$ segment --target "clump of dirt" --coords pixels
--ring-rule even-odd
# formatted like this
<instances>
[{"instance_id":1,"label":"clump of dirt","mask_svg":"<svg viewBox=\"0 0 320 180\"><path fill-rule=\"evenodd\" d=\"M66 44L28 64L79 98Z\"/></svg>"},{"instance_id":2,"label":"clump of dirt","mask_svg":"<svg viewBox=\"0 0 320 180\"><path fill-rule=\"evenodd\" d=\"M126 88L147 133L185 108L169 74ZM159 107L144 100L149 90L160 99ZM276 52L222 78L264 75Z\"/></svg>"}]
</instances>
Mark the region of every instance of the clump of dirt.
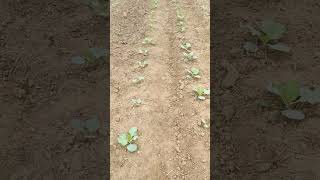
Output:
<instances>
[{"instance_id":1,"label":"clump of dirt","mask_svg":"<svg viewBox=\"0 0 320 180\"><path fill-rule=\"evenodd\" d=\"M226 1L218 0L213 3L213 40L213 60L211 65L215 73L211 80L214 84L213 113L212 126L213 130L211 147L214 148L212 171L213 179L247 180L252 179L319 179L320 175L317 168L320 164L319 153L319 133L320 129L319 122L319 106L303 109L308 112L306 119L300 122L290 121L280 115L278 111L267 108L261 108L256 104L262 100L278 101L276 97L270 95L265 88L269 82L278 82L290 80L296 80L306 85L319 85L319 59L317 55L319 50L317 31L320 25L317 21L317 15L319 15L319 2L314 0L306 2L296 1L251 1L247 0L235 1ZM271 18L287 26L288 31L282 40L292 48L292 53L288 55L269 51L268 60L263 56L259 58L246 55L242 49L243 44L250 35L240 28L239 22L258 22L266 18Z\"/></svg>"},{"instance_id":2,"label":"clump of dirt","mask_svg":"<svg viewBox=\"0 0 320 180\"><path fill-rule=\"evenodd\" d=\"M102 122L105 118L106 104L104 97L106 93L106 85L100 82L107 82L107 77L105 65L97 67L88 71L70 63L70 57L80 55L91 47L105 47L108 38L106 18L97 15L87 6L77 1L69 0L65 1L19 0L2 0L0 4L0 44L1 48L0 53L1 104L0 157L0 173L2 179L19 179L23 178L32 179L106 179L107 154L105 153L107 145L106 128L100 127L101 132L92 140L83 142L76 139L78 133L69 125L73 118L88 118L99 115Z\"/></svg>"}]
</instances>

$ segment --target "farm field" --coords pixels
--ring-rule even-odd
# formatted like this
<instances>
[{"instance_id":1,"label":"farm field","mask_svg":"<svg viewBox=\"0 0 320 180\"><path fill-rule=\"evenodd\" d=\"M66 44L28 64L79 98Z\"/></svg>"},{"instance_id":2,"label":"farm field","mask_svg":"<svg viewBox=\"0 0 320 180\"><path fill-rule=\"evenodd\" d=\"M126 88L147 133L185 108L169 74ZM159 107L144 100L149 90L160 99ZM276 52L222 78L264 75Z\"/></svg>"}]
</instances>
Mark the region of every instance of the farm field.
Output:
<instances>
[{"instance_id":1,"label":"farm field","mask_svg":"<svg viewBox=\"0 0 320 180\"><path fill-rule=\"evenodd\" d=\"M316 104L319 100L320 70L319 41L318 31L320 27L319 18L319 2L315 0L304 1L288 0L253 1L249 0L234 1L214 0L213 7L212 25L214 29L212 33L213 39L213 50L214 54L211 66L215 72L212 80L214 88L212 88L213 106L211 125L213 129L213 136L212 146L214 154L211 155L214 166L212 166L213 179L234 180L280 180L285 179L314 180L320 178L319 170L320 164L320 116L319 111L320 106ZM285 43L290 49L290 53L284 52L289 49L267 43L264 48L262 41L268 39L264 37L254 38L262 34L247 27L248 23L257 30L259 25L264 32L268 32L267 25L260 25L267 17L282 25L272 25L274 35L285 30L278 42ZM288 83L283 86L274 86L270 89L265 88L271 83ZM304 86L315 87L313 91L306 90ZM299 89L297 85L294 80L304 87ZM284 110L289 107L296 113ZM258 42L258 48L252 44ZM244 46L246 42L253 42L248 45ZM306 92L312 92L308 96Z\"/></svg>"},{"instance_id":2,"label":"farm field","mask_svg":"<svg viewBox=\"0 0 320 180\"><path fill-rule=\"evenodd\" d=\"M96 13L82 1L76 0L66 0L62 1L50 0L0 0L0 9L0 114L0 180L14 180L27 179L38 180L42 179L51 180L95 180L107 179L106 167L108 163L107 158L107 128L99 128L100 133L89 140L82 137L78 130L71 127L71 122L76 119L85 120L102 115L99 119L106 117L106 90L108 77L106 63L92 66L81 65L72 63L72 58L84 54L89 48L98 47L105 48L109 38L106 29L108 25L104 17Z\"/></svg>"},{"instance_id":3,"label":"farm field","mask_svg":"<svg viewBox=\"0 0 320 180\"><path fill-rule=\"evenodd\" d=\"M110 154L111 178L115 180L130 179L194 179L205 180L210 178L210 146L209 115L210 97L209 93L210 85L210 31L209 0L187 0L183 1L165 0L140 0L132 1L128 0L120 1L111 1L110 56L111 90ZM129 145L125 141L132 141L124 135L118 140L120 134L128 132L131 127L137 128L138 139ZM194 92L193 88L198 88L199 95ZM130 133L135 134L136 130L131 128Z\"/></svg>"}]
</instances>

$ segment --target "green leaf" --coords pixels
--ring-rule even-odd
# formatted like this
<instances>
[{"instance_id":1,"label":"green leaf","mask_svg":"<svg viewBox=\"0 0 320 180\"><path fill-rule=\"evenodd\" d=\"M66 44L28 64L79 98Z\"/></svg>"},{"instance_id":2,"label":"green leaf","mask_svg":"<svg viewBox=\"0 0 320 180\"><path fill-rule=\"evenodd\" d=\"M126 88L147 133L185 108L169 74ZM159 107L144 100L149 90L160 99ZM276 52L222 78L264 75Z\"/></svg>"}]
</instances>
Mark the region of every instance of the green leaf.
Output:
<instances>
[{"instance_id":1,"label":"green leaf","mask_svg":"<svg viewBox=\"0 0 320 180\"><path fill-rule=\"evenodd\" d=\"M85 64L86 61L84 60L86 59L80 56L76 56L71 58L71 63L73 64L80 65Z\"/></svg>"},{"instance_id":2,"label":"green leaf","mask_svg":"<svg viewBox=\"0 0 320 180\"><path fill-rule=\"evenodd\" d=\"M106 55L106 51L107 53L106 49L102 48L92 47L94 48L90 48L89 51L92 55L94 57L97 59L102 58L100 57L105 57Z\"/></svg>"},{"instance_id":3,"label":"green leaf","mask_svg":"<svg viewBox=\"0 0 320 180\"><path fill-rule=\"evenodd\" d=\"M277 23L271 20L267 20L263 21L260 28L262 32L263 32L272 40L276 40L281 38L283 34L286 30L285 26L279 23Z\"/></svg>"},{"instance_id":4,"label":"green leaf","mask_svg":"<svg viewBox=\"0 0 320 180\"><path fill-rule=\"evenodd\" d=\"M127 150L132 153L138 150L136 149L138 148L136 144L130 144L127 146Z\"/></svg>"},{"instance_id":5,"label":"green leaf","mask_svg":"<svg viewBox=\"0 0 320 180\"><path fill-rule=\"evenodd\" d=\"M300 97L299 102L307 102L311 104L313 104L320 103L320 90L319 88L315 89L311 89L307 87L303 87L301 88L300 89L300 93L301 99Z\"/></svg>"},{"instance_id":6,"label":"green leaf","mask_svg":"<svg viewBox=\"0 0 320 180\"><path fill-rule=\"evenodd\" d=\"M300 111L288 109L289 110L285 110L281 111L281 114L285 116L290 119L297 120L303 120L305 117L304 113Z\"/></svg>"},{"instance_id":7,"label":"green leaf","mask_svg":"<svg viewBox=\"0 0 320 180\"><path fill-rule=\"evenodd\" d=\"M84 126L84 124L81 120L75 119L74 118L71 122L71 126L74 128L79 130L83 130Z\"/></svg>"},{"instance_id":8,"label":"green leaf","mask_svg":"<svg viewBox=\"0 0 320 180\"><path fill-rule=\"evenodd\" d=\"M119 142L122 146L126 146L128 143L128 134L126 133L121 133L118 138L118 144Z\"/></svg>"},{"instance_id":9,"label":"green leaf","mask_svg":"<svg viewBox=\"0 0 320 180\"><path fill-rule=\"evenodd\" d=\"M254 27L249 24L244 24L246 25L240 24L240 27L243 28L247 28L252 35L255 36L261 36L261 32L260 32L254 28Z\"/></svg>"},{"instance_id":10,"label":"green leaf","mask_svg":"<svg viewBox=\"0 0 320 180\"><path fill-rule=\"evenodd\" d=\"M196 68L191 68L191 71L192 75L198 75L200 72L200 70Z\"/></svg>"},{"instance_id":11,"label":"green leaf","mask_svg":"<svg viewBox=\"0 0 320 180\"><path fill-rule=\"evenodd\" d=\"M267 86L267 90L272 93L276 95L279 95L280 97L279 86L279 85L272 83L271 83Z\"/></svg>"},{"instance_id":12,"label":"green leaf","mask_svg":"<svg viewBox=\"0 0 320 180\"><path fill-rule=\"evenodd\" d=\"M134 137L138 135L137 131L138 131L136 127L132 127L131 129L130 127L129 134L133 137Z\"/></svg>"},{"instance_id":13,"label":"green leaf","mask_svg":"<svg viewBox=\"0 0 320 180\"><path fill-rule=\"evenodd\" d=\"M205 88L204 87L203 94L208 95L210 95L210 90Z\"/></svg>"},{"instance_id":14,"label":"green leaf","mask_svg":"<svg viewBox=\"0 0 320 180\"><path fill-rule=\"evenodd\" d=\"M187 42L181 44L181 48L187 50L191 49L191 44Z\"/></svg>"},{"instance_id":15,"label":"green leaf","mask_svg":"<svg viewBox=\"0 0 320 180\"><path fill-rule=\"evenodd\" d=\"M86 121L85 124L86 128L91 132L94 132L99 128L100 124L99 119L96 117L97 118L93 118Z\"/></svg>"},{"instance_id":16,"label":"green leaf","mask_svg":"<svg viewBox=\"0 0 320 180\"><path fill-rule=\"evenodd\" d=\"M258 47L255 43L249 42L245 42L244 46L243 46L246 51L251 52L257 52L258 51Z\"/></svg>"},{"instance_id":17,"label":"green leaf","mask_svg":"<svg viewBox=\"0 0 320 180\"><path fill-rule=\"evenodd\" d=\"M270 107L273 105L269 102L263 101L259 101L258 100L257 105L264 108L269 107Z\"/></svg>"},{"instance_id":18,"label":"green leaf","mask_svg":"<svg viewBox=\"0 0 320 180\"><path fill-rule=\"evenodd\" d=\"M267 45L272 49L288 53L290 52L290 49L286 44L282 43L278 43L273 45L269 44Z\"/></svg>"},{"instance_id":19,"label":"green leaf","mask_svg":"<svg viewBox=\"0 0 320 180\"><path fill-rule=\"evenodd\" d=\"M298 82L294 81L288 81L288 82L282 85L280 85L278 89L281 97L284 102L287 106L289 105L296 100L300 95L300 90Z\"/></svg>"}]
</instances>

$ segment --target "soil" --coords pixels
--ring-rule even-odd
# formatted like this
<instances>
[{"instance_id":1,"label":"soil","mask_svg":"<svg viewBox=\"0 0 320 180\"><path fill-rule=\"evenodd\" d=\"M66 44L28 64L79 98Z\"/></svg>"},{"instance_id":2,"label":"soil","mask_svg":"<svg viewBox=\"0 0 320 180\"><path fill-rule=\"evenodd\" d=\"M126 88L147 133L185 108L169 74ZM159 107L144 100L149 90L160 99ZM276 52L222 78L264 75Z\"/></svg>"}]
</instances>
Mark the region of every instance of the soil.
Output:
<instances>
[{"instance_id":1,"label":"soil","mask_svg":"<svg viewBox=\"0 0 320 180\"><path fill-rule=\"evenodd\" d=\"M84 179L107 179L107 173L106 169L107 159L106 146L107 148L106 128L101 127L101 133L97 134L95 138L89 141L78 138L78 132L71 128L70 123L73 118L89 118L98 114L103 122L106 110L106 85L100 82L107 82L106 66L103 65L88 69L70 63L71 57L81 54L90 47L106 47L108 38L107 23L104 18L96 15L90 8L76 0L57 1L53 0L1 0L0 5L0 58L1 84L0 88L1 98L0 109L1 113L0 122L0 169L1 179L15 180L22 179L31 179L35 180L46 179L73 179L77 180Z\"/></svg>"},{"instance_id":2,"label":"soil","mask_svg":"<svg viewBox=\"0 0 320 180\"><path fill-rule=\"evenodd\" d=\"M274 108L261 108L256 104L262 100L279 103L278 99L267 92L265 87L271 82L281 82L289 80L298 80L304 85L319 85L320 66L319 51L319 41L318 30L320 26L319 19L319 2L315 0L303 1L281 0L259 1L246 0L232 1L217 0L213 2L212 30L213 56L213 61L211 65L214 71L211 81L213 82L213 117L211 121L213 130L212 139L212 171L213 179L234 180L265 180L269 179L276 180L286 179L305 180L315 180L320 178L320 135L319 105L302 107L306 115L306 119L300 122L289 121L280 115L278 110ZM285 25L288 30L282 41L292 47L292 53L288 55L269 51L267 60L264 56L251 57L245 54L242 49L243 44L251 36L239 27L240 21L257 22L270 17Z\"/></svg>"},{"instance_id":3,"label":"soil","mask_svg":"<svg viewBox=\"0 0 320 180\"><path fill-rule=\"evenodd\" d=\"M203 120L208 120L210 103L209 98L203 101L197 100L192 88L199 85L209 86L210 68L209 64L210 58L209 1L191 0L180 1L160 0L157 8L151 10L153 0L125 0L121 1L111 1L111 55L110 59L111 73L111 129L110 140L111 162L111 179L133 179L137 180L154 179L209 179L210 173L209 163L210 159L210 130L197 125ZM140 136L137 141L138 151L133 153L129 152L117 142L117 138L120 133L128 131L132 127L137 127ZM184 39L192 44L192 50L200 57L194 62L184 62L183 51L180 46ZM178 32L176 9L180 9L185 18L186 32ZM186 79L187 71L192 67L200 68L202 77L198 80ZM138 107L133 107L130 101L134 98L140 98L144 103ZM145 57L137 52L140 47L150 48L149 54ZM144 68L137 67L137 62L146 58L150 64ZM141 43L145 37L151 37L156 45L145 45ZM141 75L146 78L141 84L136 85L132 83L133 79Z\"/></svg>"}]
</instances>

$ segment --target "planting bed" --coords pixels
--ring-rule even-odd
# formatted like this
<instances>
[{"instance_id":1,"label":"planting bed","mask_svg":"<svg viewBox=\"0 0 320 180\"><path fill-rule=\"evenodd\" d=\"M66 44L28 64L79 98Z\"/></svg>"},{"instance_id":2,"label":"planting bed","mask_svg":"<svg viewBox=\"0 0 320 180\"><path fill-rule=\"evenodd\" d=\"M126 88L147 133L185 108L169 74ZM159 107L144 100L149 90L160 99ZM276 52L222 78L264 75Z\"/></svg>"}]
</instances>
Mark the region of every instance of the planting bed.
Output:
<instances>
[{"instance_id":1,"label":"planting bed","mask_svg":"<svg viewBox=\"0 0 320 180\"><path fill-rule=\"evenodd\" d=\"M85 5L76 0L66 0L62 1L50 0L1 0L0 5L0 99L1 103L0 110L0 179L7 180L29 179L36 180L44 179L49 180L86 179L90 180L99 179L106 179L106 156L107 137L101 133L89 141L78 137L78 132L72 129L70 122L74 118L86 119L106 111L105 98L107 74L104 65L89 69L71 63L71 57L81 54L90 47L105 47L107 40L107 25L105 18L98 16ZM101 132L106 132L106 129L101 129Z\"/></svg>"},{"instance_id":2,"label":"planting bed","mask_svg":"<svg viewBox=\"0 0 320 180\"><path fill-rule=\"evenodd\" d=\"M319 105L305 105L301 107L307 117L303 120L289 120L282 116L276 108L272 107L262 108L257 105L262 101L267 101L273 104L279 104L279 99L267 91L265 87L271 82L278 82L290 80L296 80L305 85L319 86L320 66L318 29L320 28L319 18L319 2L315 0L303 1L288 0L254 1L249 0L233 1L216 0L213 4L213 35L214 55L212 65L214 72L212 93L214 98L214 109L211 123L214 129L212 145L216 153L212 154L214 164L212 173L214 174L213 179L236 180L264 180L269 179L276 180L285 179L314 180L320 178L320 132ZM245 54L242 47L244 42L250 37L249 33L240 28L240 21L257 22L270 17L286 26L287 32L282 40L292 48L291 54L269 51L268 58L258 53L256 57L249 56Z\"/></svg>"},{"instance_id":3,"label":"planting bed","mask_svg":"<svg viewBox=\"0 0 320 180\"><path fill-rule=\"evenodd\" d=\"M210 146L210 135L209 128L201 127L201 120L209 121L209 96L203 101L197 100L193 88L198 86L209 87L210 38L209 33L209 1L198 1L190 0L182 1L160 0L135 0L111 1L111 117L111 179L209 179ZM132 127L137 127L139 136L135 142L138 146L138 150L132 153L128 152L125 147L121 146L117 140L119 134L127 131ZM180 47L183 39L192 45L191 49L199 58L193 61L186 62L183 54L184 50ZM185 79L188 74L186 70L194 67L201 70L201 79ZM178 14L184 16L183 25L185 32L179 32L178 19ZM149 63L145 68L137 66L137 62L146 58ZM142 100L141 106L133 106L130 100L134 98L138 98ZM135 84L131 81L138 76L143 76L144 80L139 84ZM149 48L148 55L138 54L140 47ZM143 44L142 41L149 36L155 44Z\"/></svg>"}]
</instances>

